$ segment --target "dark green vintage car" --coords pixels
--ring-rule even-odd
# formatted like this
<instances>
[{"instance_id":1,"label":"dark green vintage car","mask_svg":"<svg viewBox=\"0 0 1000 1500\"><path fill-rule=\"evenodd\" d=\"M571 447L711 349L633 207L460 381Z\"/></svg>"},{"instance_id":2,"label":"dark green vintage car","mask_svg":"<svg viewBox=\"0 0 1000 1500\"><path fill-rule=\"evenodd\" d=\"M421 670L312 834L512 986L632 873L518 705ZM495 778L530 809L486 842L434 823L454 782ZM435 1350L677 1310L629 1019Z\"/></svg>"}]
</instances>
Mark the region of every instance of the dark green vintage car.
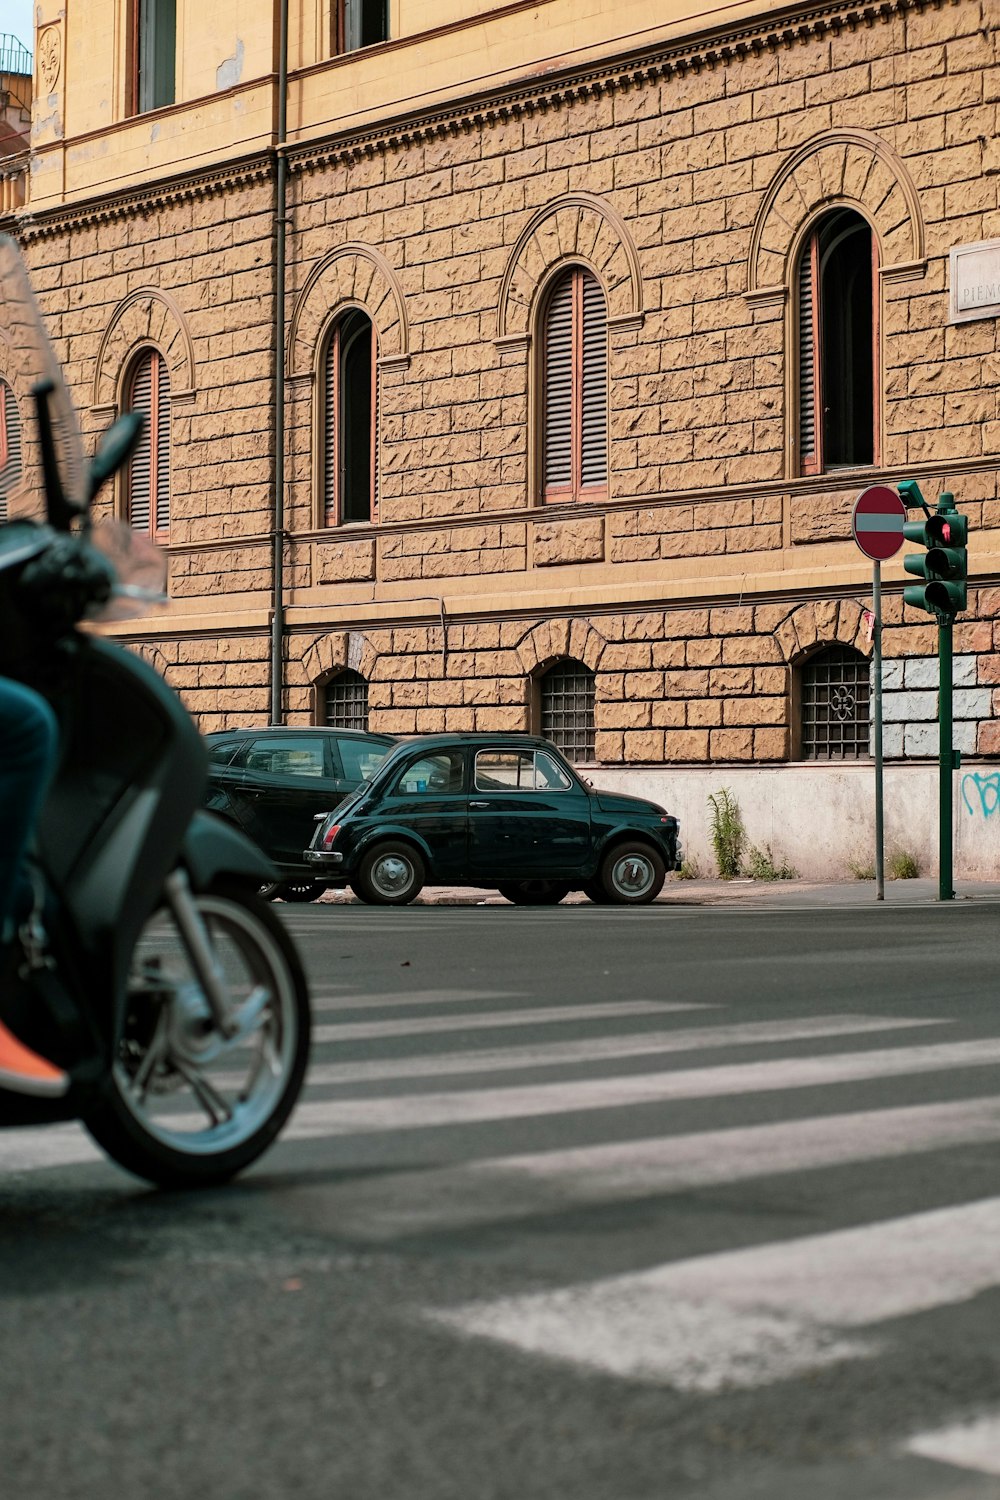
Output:
<instances>
[{"instance_id":1,"label":"dark green vintage car","mask_svg":"<svg viewBox=\"0 0 1000 1500\"><path fill-rule=\"evenodd\" d=\"M593 789L547 740L512 734L438 734L407 741L388 756L368 783L319 823L305 858L317 875L339 885L346 881L363 901L379 904L408 904L427 883L492 888L517 904L554 904L572 890L581 889L595 902L634 905L650 903L660 892L667 872L681 863L677 819L656 804L640 798Z\"/></svg>"}]
</instances>

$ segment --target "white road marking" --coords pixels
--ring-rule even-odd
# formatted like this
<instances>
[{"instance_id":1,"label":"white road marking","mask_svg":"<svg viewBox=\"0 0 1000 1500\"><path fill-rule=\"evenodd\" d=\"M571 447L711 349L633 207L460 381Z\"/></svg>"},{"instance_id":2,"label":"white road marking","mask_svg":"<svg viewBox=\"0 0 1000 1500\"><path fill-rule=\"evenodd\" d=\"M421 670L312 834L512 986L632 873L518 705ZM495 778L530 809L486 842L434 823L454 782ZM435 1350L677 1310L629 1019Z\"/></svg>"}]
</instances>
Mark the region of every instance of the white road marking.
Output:
<instances>
[{"instance_id":1,"label":"white road marking","mask_svg":"<svg viewBox=\"0 0 1000 1500\"><path fill-rule=\"evenodd\" d=\"M645 1016L712 1008L691 1004L632 1001L573 1006L527 1007L483 1014L324 1024L314 1027L313 1036L316 1043L472 1030L487 1030L548 1024Z\"/></svg>"},{"instance_id":2,"label":"white road marking","mask_svg":"<svg viewBox=\"0 0 1000 1500\"><path fill-rule=\"evenodd\" d=\"M514 1221L519 1218L647 1198L663 1194L861 1162L905 1157L961 1145L1000 1141L1000 1100L991 1097L967 1101L861 1112L778 1123L485 1159L437 1169L400 1172L324 1187L324 1202L334 1204L339 1227L374 1240ZM286 1135L296 1137L295 1119Z\"/></svg>"},{"instance_id":3,"label":"white road marking","mask_svg":"<svg viewBox=\"0 0 1000 1500\"><path fill-rule=\"evenodd\" d=\"M963 1424L959 1424L937 1431L918 1435L906 1444L907 1451L932 1460L993 1475L1000 1476L1000 1414L992 1414Z\"/></svg>"},{"instance_id":4,"label":"white road marking","mask_svg":"<svg viewBox=\"0 0 1000 1500\"><path fill-rule=\"evenodd\" d=\"M348 990L335 993L320 993L314 990L309 997L314 1012L346 1011L368 1009L439 1005L445 1006L455 1004L479 1002L520 1002L526 1006L531 1004L531 996L523 992L484 990L446 990L437 989L411 992L407 994L352 995Z\"/></svg>"},{"instance_id":5,"label":"white road marking","mask_svg":"<svg viewBox=\"0 0 1000 1500\"><path fill-rule=\"evenodd\" d=\"M842 1332L964 1301L1000 1283L1000 1200L996 1198L841 1231L692 1259L560 1290L430 1312L428 1316L466 1334L485 1336L538 1355L577 1363L622 1377L650 1381L699 1392L759 1386L845 1360L877 1355L883 1343L869 1331L864 1338L842 1337Z\"/></svg>"},{"instance_id":6,"label":"white road marking","mask_svg":"<svg viewBox=\"0 0 1000 1500\"><path fill-rule=\"evenodd\" d=\"M797 1022L766 1021L601 1037L559 1042L535 1042L509 1047L457 1052L424 1054L413 1057L356 1060L340 1064L318 1064L311 1068L308 1081L314 1085L347 1084L396 1079L474 1074L605 1061L695 1050L782 1043L847 1035L860 1035L950 1024L944 1021L830 1015Z\"/></svg>"},{"instance_id":7,"label":"white road marking","mask_svg":"<svg viewBox=\"0 0 1000 1500\"><path fill-rule=\"evenodd\" d=\"M311 1101L300 1106L296 1119L304 1129L312 1122L318 1135L430 1127L565 1114L683 1100L807 1088L926 1073L962 1067L995 1066L1000 1060L1000 1040L984 1040L768 1061L490 1089L460 1090L367 1099ZM318 1028L322 1031L361 1036L388 1034L369 1027ZM454 1029L456 1022L436 1017L443 1029Z\"/></svg>"}]
</instances>

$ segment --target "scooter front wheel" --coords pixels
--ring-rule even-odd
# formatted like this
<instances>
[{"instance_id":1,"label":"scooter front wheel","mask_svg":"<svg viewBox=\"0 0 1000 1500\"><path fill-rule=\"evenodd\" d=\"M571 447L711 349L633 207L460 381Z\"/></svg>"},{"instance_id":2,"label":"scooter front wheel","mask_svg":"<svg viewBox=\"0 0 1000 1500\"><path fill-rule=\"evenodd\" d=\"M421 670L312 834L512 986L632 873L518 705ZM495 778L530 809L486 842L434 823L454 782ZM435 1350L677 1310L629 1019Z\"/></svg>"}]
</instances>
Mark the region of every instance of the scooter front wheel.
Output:
<instances>
[{"instance_id":1,"label":"scooter front wheel","mask_svg":"<svg viewBox=\"0 0 1000 1500\"><path fill-rule=\"evenodd\" d=\"M310 1044L310 1017L306 982L293 946L276 915L255 895L238 886L220 885L205 893L190 893L212 968L215 1009L199 974L199 961L170 907L156 914L141 935L134 957L125 1025L103 1096L84 1123L95 1140L118 1164L142 1178L167 1187L207 1186L223 1182L248 1166L270 1146L290 1115L303 1084ZM225 1024L218 1025L217 1008L221 1002Z\"/></svg>"}]
</instances>

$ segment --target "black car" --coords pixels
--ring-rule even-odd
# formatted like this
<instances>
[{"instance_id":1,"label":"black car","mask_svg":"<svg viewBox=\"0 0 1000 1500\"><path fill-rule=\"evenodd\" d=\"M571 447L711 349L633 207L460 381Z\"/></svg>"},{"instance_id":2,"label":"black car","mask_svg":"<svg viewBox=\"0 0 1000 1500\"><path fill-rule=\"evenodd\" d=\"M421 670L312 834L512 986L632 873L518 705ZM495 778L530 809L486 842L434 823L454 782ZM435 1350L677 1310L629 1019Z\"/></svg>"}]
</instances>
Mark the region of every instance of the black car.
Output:
<instances>
[{"instance_id":1,"label":"black car","mask_svg":"<svg viewBox=\"0 0 1000 1500\"><path fill-rule=\"evenodd\" d=\"M492 888L518 904L556 904L572 889L582 889L594 902L636 905L650 903L660 892L667 872L680 864L678 820L655 803L631 796L593 789L546 739L501 733L427 736L400 744L366 785L318 826L304 857L315 871L335 883L347 882L364 902L402 905L413 900L425 883Z\"/></svg>"},{"instance_id":2,"label":"black car","mask_svg":"<svg viewBox=\"0 0 1000 1500\"><path fill-rule=\"evenodd\" d=\"M267 853L286 879L270 893L294 900L312 900L330 881L318 882L303 858L303 848L310 838L316 816L336 807L370 777L397 742L394 736L342 729L261 727L257 729L216 732L208 735L210 774L206 806L236 824Z\"/></svg>"}]
</instances>

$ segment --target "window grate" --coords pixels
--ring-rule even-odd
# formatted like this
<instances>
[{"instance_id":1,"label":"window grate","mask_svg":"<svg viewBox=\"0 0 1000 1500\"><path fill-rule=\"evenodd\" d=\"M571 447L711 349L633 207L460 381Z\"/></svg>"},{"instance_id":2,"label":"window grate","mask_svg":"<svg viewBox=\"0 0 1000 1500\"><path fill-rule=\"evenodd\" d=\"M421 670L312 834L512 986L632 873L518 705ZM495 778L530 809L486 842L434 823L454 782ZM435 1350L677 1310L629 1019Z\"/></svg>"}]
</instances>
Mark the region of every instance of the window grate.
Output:
<instances>
[{"instance_id":1,"label":"window grate","mask_svg":"<svg viewBox=\"0 0 1000 1500\"><path fill-rule=\"evenodd\" d=\"M869 717L870 681L868 661L859 653L847 647L831 647L820 652L806 663L801 672L802 706L802 758L807 759L863 759L869 756Z\"/></svg>"},{"instance_id":2,"label":"window grate","mask_svg":"<svg viewBox=\"0 0 1000 1500\"><path fill-rule=\"evenodd\" d=\"M330 728L367 731L369 714L368 705L368 684L364 676L348 668L329 681L324 690L324 724Z\"/></svg>"},{"instance_id":3,"label":"window grate","mask_svg":"<svg viewBox=\"0 0 1000 1500\"><path fill-rule=\"evenodd\" d=\"M556 664L540 679L541 734L559 748L570 762L591 761L595 755L594 711L595 689L595 674L581 662L571 660Z\"/></svg>"}]
</instances>

